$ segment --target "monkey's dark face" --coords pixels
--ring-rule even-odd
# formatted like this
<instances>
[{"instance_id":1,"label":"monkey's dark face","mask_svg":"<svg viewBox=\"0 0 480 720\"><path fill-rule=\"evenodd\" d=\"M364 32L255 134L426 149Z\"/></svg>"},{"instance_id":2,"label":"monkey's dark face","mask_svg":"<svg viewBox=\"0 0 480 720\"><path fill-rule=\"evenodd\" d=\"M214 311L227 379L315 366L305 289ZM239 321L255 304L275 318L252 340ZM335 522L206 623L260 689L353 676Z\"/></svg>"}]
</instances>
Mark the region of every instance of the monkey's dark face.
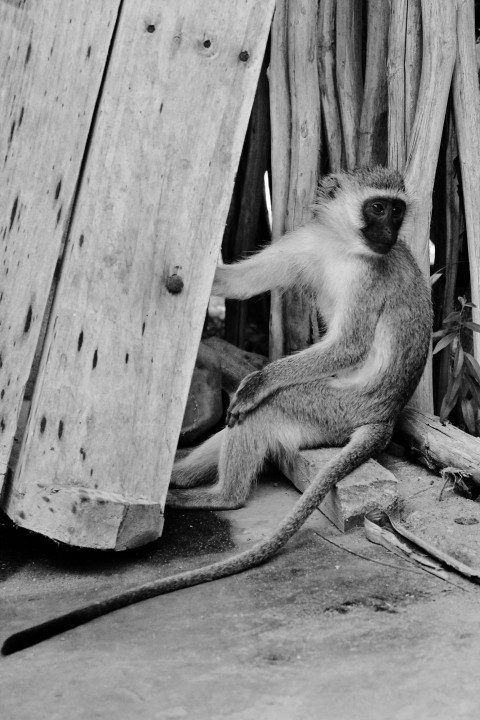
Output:
<instances>
[{"instance_id":1,"label":"monkey's dark face","mask_svg":"<svg viewBox=\"0 0 480 720\"><path fill-rule=\"evenodd\" d=\"M361 229L363 235L369 248L379 254L386 254L393 246L397 242L398 233L404 218L406 207L405 202L399 198L378 197L374 197L365 202L362 207L362 213L365 224Z\"/></svg>"}]
</instances>

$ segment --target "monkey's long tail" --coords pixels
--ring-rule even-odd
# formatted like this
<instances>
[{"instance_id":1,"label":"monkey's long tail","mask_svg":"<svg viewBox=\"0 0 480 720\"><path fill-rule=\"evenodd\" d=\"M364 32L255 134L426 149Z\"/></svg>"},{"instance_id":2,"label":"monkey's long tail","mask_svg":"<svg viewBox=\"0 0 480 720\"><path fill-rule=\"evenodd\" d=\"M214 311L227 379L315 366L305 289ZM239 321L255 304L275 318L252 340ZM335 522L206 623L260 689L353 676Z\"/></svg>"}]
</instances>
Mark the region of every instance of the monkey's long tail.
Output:
<instances>
[{"instance_id":1,"label":"monkey's long tail","mask_svg":"<svg viewBox=\"0 0 480 720\"><path fill-rule=\"evenodd\" d=\"M392 429L390 425L378 424L363 426L354 431L348 444L324 467L270 537L258 543L251 548L230 558L200 568L150 582L139 586L110 598L86 606L16 633L7 638L2 647L2 655L12 654L106 614L132 604L164 594L238 573L263 563L284 545L302 525L334 485L347 474L385 447L390 437Z\"/></svg>"}]
</instances>

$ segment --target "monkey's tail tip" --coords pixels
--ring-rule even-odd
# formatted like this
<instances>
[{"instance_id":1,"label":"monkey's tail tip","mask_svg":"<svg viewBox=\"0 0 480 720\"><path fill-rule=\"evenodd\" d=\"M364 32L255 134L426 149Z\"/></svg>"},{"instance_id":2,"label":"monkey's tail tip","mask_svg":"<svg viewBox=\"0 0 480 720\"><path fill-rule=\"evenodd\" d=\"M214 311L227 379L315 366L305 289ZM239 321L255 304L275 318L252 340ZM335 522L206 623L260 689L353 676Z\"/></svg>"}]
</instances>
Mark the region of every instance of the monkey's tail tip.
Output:
<instances>
[{"instance_id":1,"label":"monkey's tail tip","mask_svg":"<svg viewBox=\"0 0 480 720\"><path fill-rule=\"evenodd\" d=\"M61 628L52 627L51 621L48 628L42 626L48 624L46 623L36 626L31 627L13 634L8 637L4 642L1 648L0 652L2 656L8 656L30 647L43 641L62 631Z\"/></svg>"},{"instance_id":2,"label":"monkey's tail tip","mask_svg":"<svg viewBox=\"0 0 480 720\"><path fill-rule=\"evenodd\" d=\"M1 648L0 653L3 656L8 656L27 648L36 643L41 641L39 640L31 640L27 637L22 637L26 634L24 632L20 632L12 635L7 638L4 642Z\"/></svg>"}]
</instances>

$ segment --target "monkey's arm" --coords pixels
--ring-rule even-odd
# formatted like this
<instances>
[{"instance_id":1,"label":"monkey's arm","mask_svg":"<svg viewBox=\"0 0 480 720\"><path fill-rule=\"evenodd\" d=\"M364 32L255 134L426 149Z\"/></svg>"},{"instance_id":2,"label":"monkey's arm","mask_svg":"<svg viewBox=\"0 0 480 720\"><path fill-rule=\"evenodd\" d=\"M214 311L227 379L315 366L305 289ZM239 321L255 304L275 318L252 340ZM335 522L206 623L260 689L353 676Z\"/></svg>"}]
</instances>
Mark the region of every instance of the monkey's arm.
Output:
<instances>
[{"instance_id":1,"label":"monkey's arm","mask_svg":"<svg viewBox=\"0 0 480 720\"><path fill-rule=\"evenodd\" d=\"M315 231L315 226L307 226L298 229L284 236L277 241L247 259L231 264L218 266L216 271L211 294L238 299L246 299L275 288L287 288L301 283L302 260L308 252L308 246ZM310 262L319 260L319 256L310 258Z\"/></svg>"},{"instance_id":2,"label":"monkey's arm","mask_svg":"<svg viewBox=\"0 0 480 720\"><path fill-rule=\"evenodd\" d=\"M341 370L354 367L365 359L372 345L376 328L362 328L362 333L357 332L354 324L349 330L332 339L328 337L307 349L271 363L261 370L248 375L241 383L228 409L227 422L229 428L243 420L246 414L252 411L277 391L287 387L326 380Z\"/></svg>"}]
</instances>

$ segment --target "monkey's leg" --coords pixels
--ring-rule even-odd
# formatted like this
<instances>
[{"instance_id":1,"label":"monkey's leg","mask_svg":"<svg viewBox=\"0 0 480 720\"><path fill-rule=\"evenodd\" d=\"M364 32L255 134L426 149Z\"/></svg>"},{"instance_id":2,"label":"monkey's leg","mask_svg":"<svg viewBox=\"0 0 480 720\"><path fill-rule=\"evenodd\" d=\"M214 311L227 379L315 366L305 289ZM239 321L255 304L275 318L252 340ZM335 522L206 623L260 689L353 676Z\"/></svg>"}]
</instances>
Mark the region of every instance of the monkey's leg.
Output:
<instances>
[{"instance_id":1,"label":"monkey's leg","mask_svg":"<svg viewBox=\"0 0 480 720\"><path fill-rule=\"evenodd\" d=\"M210 486L203 488L193 488L185 491L173 489L167 494L167 505L180 508L231 509L240 507L245 503L253 483L264 462L270 446L270 432L268 423L262 421L263 413L259 412L252 415L243 423L231 429L225 428L222 432L222 441L218 461L218 475L217 482Z\"/></svg>"},{"instance_id":2,"label":"monkey's leg","mask_svg":"<svg viewBox=\"0 0 480 720\"><path fill-rule=\"evenodd\" d=\"M172 489L167 496L167 505L180 508L232 509L240 507L246 502L252 486L266 459L275 455L280 448L292 453L301 446L314 445L321 441L321 428L317 423L313 424L304 418L299 422L293 414L285 409L280 392L276 398L247 416L244 421L222 431L222 442L218 462L218 478L216 483L204 488L193 488L185 491Z\"/></svg>"},{"instance_id":3,"label":"monkey's leg","mask_svg":"<svg viewBox=\"0 0 480 720\"><path fill-rule=\"evenodd\" d=\"M184 458L175 463L173 469L170 483L170 487L175 488L188 488L198 485L212 483L217 479L217 471L221 446L226 431L225 429L212 436L200 445L194 449Z\"/></svg>"}]
</instances>

